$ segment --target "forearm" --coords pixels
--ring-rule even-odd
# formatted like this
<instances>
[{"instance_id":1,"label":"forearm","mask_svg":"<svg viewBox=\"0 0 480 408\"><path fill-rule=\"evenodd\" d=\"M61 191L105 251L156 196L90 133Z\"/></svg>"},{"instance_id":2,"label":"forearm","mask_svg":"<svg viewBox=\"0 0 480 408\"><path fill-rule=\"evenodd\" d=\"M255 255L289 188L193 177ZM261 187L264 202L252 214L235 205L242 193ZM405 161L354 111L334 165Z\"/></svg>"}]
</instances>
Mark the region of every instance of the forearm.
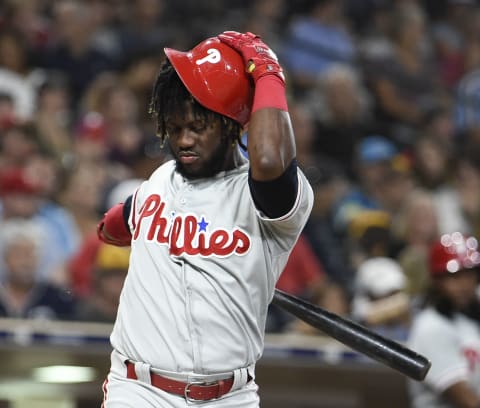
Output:
<instances>
[{"instance_id":1,"label":"forearm","mask_svg":"<svg viewBox=\"0 0 480 408\"><path fill-rule=\"evenodd\" d=\"M295 156L295 148L293 132L289 115L286 96L285 83L282 76L275 74L266 74L255 80L255 92L248 134L248 146L252 178L259 181L272 180L282 175L285 170L290 164Z\"/></svg>"},{"instance_id":2,"label":"forearm","mask_svg":"<svg viewBox=\"0 0 480 408\"><path fill-rule=\"evenodd\" d=\"M273 108L264 108L253 113L250 122L248 134L248 150L250 162L252 178L259 181L263 181L272 180L282 175L295 156L295 147L293 133L288 112Z\"/></svg>"},{"instance_id":3,"label":"forearm","mask_svg":"<svg viewBox=\"0 0 480 408\"><path fill-rule=\"evenodd\" d=\"M258 181L267 181L276 179L282 175L295 156L295 148L293 132L289 116L285 88L285 80L282 69L274 52L257 35L250 33L240 33L232 31L228 31L219 35L220 40L226 43L240 53L245 61L246 71L251 75L255 88L252 112L248 128L248 148L251 170L251 177Z\"/></svg>"},{"instance_id":4,"label":"forearm","mask_svg":"<svg viewBox=\"0 0 480 408\"><path fill-rule=\"evenodd\" d=\"M446 399L452 403L455 407L462 408L480 408L480 395L473 391L466 382L459 382L448 388L444 393Z\"/></svg>"}]
</instances>

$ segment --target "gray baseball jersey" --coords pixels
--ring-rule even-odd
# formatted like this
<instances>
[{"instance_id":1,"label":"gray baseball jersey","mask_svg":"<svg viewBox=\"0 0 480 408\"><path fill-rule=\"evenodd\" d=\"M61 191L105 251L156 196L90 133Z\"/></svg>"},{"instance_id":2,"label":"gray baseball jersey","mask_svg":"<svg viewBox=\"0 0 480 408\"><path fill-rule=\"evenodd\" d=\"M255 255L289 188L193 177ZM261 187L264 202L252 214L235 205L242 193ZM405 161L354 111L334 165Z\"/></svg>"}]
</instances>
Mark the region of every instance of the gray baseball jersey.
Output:
<instances>
[{"instance_id":1,"label":"gray baseball jersey","mask_svg":"<svg viewBox=\"0 0 480 408\"><path fill-rule=\"evenodd\" d=\"M111 337L112 346L128 358L147 363L159 368L180 373L218 373L252 365L262 355L267 307L273 296L275 284L287 261L289 254L308 218L313 204L313 192L303 173L298 169L298 195L294 206L289 213L279 219L270 219L258 211L253 203L248 184L248 162L233 170L220 173L209 179L187 180L175 171L175 161L169 161L160 167L139 188L134 195L129 223L133 237L129 271L121 296L117 319Z\"/></svg>"},{"instance_id":2,"label":"gray baseball jersey","mask_svg":"<svg viewBox=\"0 0 480 408\"><path fill-rule=\"evenodd\" d=\"M467 381L473 390L480 391L480 325L462 314L457 314L452 319L448 319L432 308L427 308L417 315L410 331L409 345L412 349L428 358L432 364L430 371L423 382L409 381L409 388L413 408L447 408L454 407L438 396L453 384L461 381Z\"/></svg>"}]
</instances>

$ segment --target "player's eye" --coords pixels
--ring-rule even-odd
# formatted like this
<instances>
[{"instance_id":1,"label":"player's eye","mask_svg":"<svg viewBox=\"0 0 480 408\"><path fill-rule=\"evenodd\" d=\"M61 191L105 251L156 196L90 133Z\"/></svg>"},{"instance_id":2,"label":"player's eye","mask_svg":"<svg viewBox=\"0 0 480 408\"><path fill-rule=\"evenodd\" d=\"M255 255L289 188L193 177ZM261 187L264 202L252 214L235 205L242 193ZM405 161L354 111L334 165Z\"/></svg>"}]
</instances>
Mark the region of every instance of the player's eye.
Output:
<instances>
[{"instance_id":1,"label":"player's eye","mask_svg":"<svg viewBox=\"0 0 480 408\"><path fill-rule=\"evenodd\" d=\"M206 127L207 126L203 123L196 123L190 126L190 130L196 133L200 133L204 131L205 131Z\"/></svg>"},{"instance_id":2,"label":"player's eye","mask_svg":"<svg viewBox=\"0 0 480 408\"><path fill-rule=\"evenodd\" d=\"M171 125L170 125L166 127L166 129L167 133L171 136L175 135L180 131L180 127Z\"/></svg>"}]
</instances>

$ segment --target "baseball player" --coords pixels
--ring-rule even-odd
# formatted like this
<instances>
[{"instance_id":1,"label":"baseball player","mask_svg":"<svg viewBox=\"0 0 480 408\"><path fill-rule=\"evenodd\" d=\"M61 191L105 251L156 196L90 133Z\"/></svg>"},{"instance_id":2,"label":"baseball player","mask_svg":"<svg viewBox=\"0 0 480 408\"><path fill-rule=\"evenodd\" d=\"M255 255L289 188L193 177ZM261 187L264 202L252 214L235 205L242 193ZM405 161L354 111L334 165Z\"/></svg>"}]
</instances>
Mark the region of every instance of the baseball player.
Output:
<instances>
[{"instance_id":1,"label":"baseball player","mask_svg":"<svg viewBox=\"0 0 480 408\"><path fill-rule=\"evenodd\" d=\"M112 347L111 369L104 386L104 408L139 408L180 407L200 403L205 407L259 407L259 400L255 378L255 363L262 356L267 308L274 294L274 286L309 216L313 202L313 192L305 177L296 165L294 140L287 107L284 76L273 51L255 34L228 31L202 42L187 52L165 48L166 57L154 86L150 109L157 121L159 137L168 143L173 159L160 166L126 201L111 208L97 227L100 239L110 244L131 246L130 266L121 296L117 318L111 336ZM248 122L248 161L239 149Z\"/></svg>"},{"instance_id":2,"label":"baseball player","mask_svg":"<svg viewBox=\"0 0 480 408\"><path fill-rule=\"evenodd\" d=\"M434 244L430 253L430 262L431 290L429 294L430 304L417 315L410 331L409 345L418 352L428 358L432 364L424 382L410 382L409 387L413 408L480 408L480 316L478 312L478 299L475 292L479 281L480 254L477 239L457 233L442 236L440 241ZM477 317L471 317L469 312L475 308Z\"/></svg>"}]
</instances>

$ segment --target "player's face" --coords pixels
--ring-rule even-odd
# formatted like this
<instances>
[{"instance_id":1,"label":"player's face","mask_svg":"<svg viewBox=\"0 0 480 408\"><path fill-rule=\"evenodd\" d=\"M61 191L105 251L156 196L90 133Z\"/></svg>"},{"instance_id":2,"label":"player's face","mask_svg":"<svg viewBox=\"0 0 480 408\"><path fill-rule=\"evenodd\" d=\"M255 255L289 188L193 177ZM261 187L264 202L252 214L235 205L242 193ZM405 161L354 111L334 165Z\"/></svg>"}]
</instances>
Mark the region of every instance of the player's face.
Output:
<instances>
[{"instance_id":1,"label":"player's face","mask_svg":"<svg viewBox=\"0 0 480 408\"><path fill-rule=\"evenodd\" d=\"M449 275L438 281L439 287L443 294L454 304L456 308L461 310L469 304L475 297L475 293L478 281L477 272L474 268L469 270L463 270L453 274Z\"/></svg>"},{"instance_id":2,"label":"player's face","mask_svg":"<svg viewBox=\"0 0 480 408\"><path fill-rule=\"evenodd\" d=\"M168 121L167 128L170 150L177 163L177 169L185 178L199 178L210 177L222 170L226 169L227 163L227 158L230 147L228 143L221 137L221 128L219 120L212 123L200 120L194 116L190 107L188 106L185 115L181 114L172 116Z\"/></svg>"}]
</instances>

